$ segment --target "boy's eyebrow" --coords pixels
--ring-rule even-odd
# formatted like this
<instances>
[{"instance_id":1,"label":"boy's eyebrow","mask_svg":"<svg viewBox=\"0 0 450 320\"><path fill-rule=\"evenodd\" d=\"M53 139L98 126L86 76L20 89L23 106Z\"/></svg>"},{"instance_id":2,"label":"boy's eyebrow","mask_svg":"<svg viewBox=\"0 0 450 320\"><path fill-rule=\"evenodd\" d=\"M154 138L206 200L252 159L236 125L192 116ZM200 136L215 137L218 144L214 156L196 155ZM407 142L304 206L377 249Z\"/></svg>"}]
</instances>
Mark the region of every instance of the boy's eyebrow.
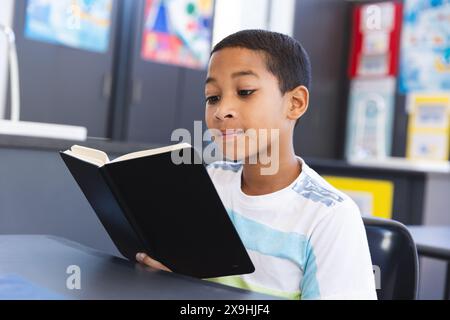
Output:
<instances>
[{"instance_id":1,"label":"boy's eyebrow","mask_svg":"<svg viewBox=\"0 0 450 320\"><path fill-rule=\"evenodd\" d=\"M230 76L233 78L235 78L243 76L253 76L257 78L259 78L259 77L256 73L251 70L245 70L241 71L235 72ZM205 84L207 84L213 82L217 82L216 78L208 77L205 82Z\"/></svg>"},{"instance_id":2,"label":"boy's eyebrow","mask_svg":"<svg viewBox=\"0 0 450 320\"><path fill-rule=\"evenodd\" d=\"M259 77L256 73L251 70L245 70L243 71L239 71L232 74L232 78L234 78L244 76L253 76L259 78Z\"/></svg>"}]
</instances>

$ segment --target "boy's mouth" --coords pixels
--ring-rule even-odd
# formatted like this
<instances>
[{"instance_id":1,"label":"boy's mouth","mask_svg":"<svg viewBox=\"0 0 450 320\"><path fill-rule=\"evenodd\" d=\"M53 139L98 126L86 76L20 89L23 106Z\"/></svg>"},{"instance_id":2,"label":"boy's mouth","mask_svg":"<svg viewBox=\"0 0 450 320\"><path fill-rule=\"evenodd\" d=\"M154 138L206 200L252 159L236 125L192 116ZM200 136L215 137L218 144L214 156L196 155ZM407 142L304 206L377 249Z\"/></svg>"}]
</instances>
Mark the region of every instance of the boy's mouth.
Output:
<instances>
[{"instance_id":1,"label":"boy's mouth","mask_svg":"<svg viewBox=\"0 0 450 320\"><path fill-rule=\"evenodd\" d=\"M232 139L244 134L245 133L243 129L223 129L225 130L220 130L221 136L221 138L226 139L224 140Z\"/></svg>"}]
</instances>

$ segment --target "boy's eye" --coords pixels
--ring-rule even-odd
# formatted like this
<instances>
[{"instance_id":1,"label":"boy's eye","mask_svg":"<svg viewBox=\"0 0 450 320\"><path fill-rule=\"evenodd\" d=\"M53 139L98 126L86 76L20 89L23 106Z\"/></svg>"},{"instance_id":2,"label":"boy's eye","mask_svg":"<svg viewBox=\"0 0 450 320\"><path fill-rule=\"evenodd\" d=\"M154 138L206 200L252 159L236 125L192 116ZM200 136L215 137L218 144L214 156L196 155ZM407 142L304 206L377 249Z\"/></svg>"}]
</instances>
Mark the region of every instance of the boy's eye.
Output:
<instances>
[{"instance_id":1,"label":"boy's eye","mask_svg":"<svg viewBox=\"0 0 450 320\"><path fill-rule=\"evenodd\" d=\"M220 97L218 96L210 96L206 98L206 103L209 104L213 104L217 103L220 99Z\"/></svg>"},{"instance_id":2,"label":"boy's eye","mask_svg":"<svg viewBox=\"0 0 450 320\"><path fill-rule=\"evenodd\" d=\"M238 93L239 96L248 96L254 93L257 90L239 90Z\"/></svg>"}]
</instances>

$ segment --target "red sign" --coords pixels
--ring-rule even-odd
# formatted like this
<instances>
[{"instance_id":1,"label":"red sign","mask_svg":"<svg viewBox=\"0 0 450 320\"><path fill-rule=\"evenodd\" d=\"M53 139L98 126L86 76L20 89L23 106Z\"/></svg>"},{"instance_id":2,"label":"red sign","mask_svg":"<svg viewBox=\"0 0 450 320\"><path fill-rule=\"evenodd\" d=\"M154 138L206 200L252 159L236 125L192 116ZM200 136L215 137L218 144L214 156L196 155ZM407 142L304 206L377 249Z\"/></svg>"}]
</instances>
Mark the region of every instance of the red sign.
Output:
<instances>
[{"instance_id":1,"label":"red sign","mask_svg":"<svg viewBox=\"0 0 450 320\"><path fill-rule=\"evenodd\" d=\"M353 10L353 19L352 42L350 55L349 74L350 78L359 77L377 77L396 76L398 69L398 65L402 16L402 4L394 2L382 2L363 5L356 5Z\"/></svg>"}]
</instances>

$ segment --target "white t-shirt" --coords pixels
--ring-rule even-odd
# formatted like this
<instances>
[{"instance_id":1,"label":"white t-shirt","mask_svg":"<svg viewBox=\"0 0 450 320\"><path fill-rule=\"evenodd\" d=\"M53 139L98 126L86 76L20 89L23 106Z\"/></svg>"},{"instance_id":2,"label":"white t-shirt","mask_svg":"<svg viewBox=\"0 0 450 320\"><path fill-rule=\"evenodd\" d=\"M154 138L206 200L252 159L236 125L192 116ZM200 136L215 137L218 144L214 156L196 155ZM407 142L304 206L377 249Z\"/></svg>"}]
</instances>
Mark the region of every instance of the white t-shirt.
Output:
<instances>
[{"instance_id":1,"label":"white t-shirt","mask_svg":"<svg viewBox=\"0 0 450 320\"><path fill-rule=\"evenodd\" d=\"M225 207L247 250L256 270L251 274L211 279L210 280L237 287L292 299L376 299L375 282L366 234L358 207L348 196L334 188L301 160L302 171L298 178L289 186L274 193L258 196L248 196L241 191L242 164L230 162L214 162L207 167L210 176Z\"/></svg>"}]
</instances>

